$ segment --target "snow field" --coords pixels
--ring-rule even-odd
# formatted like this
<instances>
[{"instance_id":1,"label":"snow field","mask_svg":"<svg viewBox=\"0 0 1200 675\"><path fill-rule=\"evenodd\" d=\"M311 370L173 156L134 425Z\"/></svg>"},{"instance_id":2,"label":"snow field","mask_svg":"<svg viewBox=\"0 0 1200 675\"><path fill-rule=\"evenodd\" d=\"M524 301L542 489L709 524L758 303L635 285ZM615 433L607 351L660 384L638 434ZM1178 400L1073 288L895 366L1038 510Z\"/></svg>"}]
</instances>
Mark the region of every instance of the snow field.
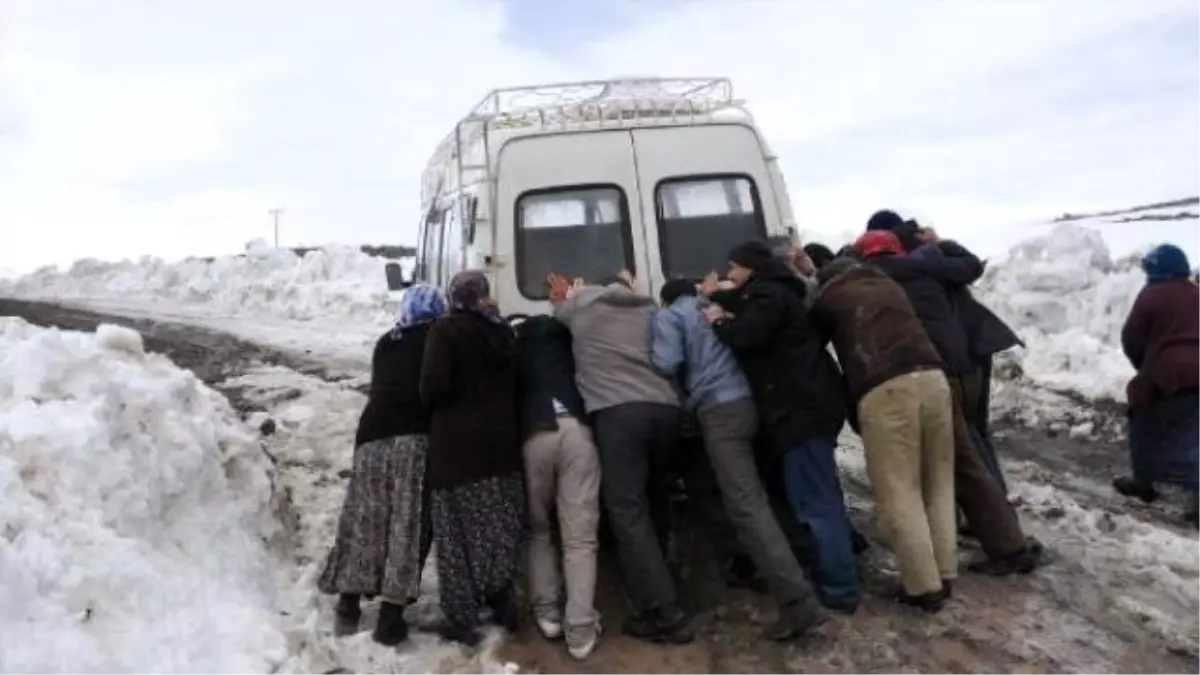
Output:
<instances>
[{"instance_id":1,"label":"snow field","mask_svg":"<svg viewBox=\"0 0 1200 675\"><path fill-rule=\"evenodd\" d=\"M226 399L162 356L145 354L138 333L107 325L92 334L41 329L13 317L0 320L0 567L0 672L259 672L273 670L287 655L276 612L270 543L280 532L272 498L273 468L254 437L243 427Z\"/></svg>"}]
</instances>

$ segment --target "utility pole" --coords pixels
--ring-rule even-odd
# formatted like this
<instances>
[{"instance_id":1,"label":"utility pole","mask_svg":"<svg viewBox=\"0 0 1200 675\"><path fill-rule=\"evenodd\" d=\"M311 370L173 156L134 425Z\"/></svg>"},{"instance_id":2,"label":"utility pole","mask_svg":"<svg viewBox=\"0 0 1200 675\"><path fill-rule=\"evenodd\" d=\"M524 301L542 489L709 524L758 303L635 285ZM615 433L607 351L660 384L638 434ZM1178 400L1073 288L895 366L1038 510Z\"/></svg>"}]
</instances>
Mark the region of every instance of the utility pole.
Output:
<instances>
[{"instance_id":1,"label":"utility pole","mask_svg":"<svg viewBox=\"0 0 1200 675\"><path fill-rule=\"evenodd\" d=\"M273 219L274 233L274 246L277 250L279 247L279 217L284 210L281 206L268 210Z\"/></svg>"}]
</instances>

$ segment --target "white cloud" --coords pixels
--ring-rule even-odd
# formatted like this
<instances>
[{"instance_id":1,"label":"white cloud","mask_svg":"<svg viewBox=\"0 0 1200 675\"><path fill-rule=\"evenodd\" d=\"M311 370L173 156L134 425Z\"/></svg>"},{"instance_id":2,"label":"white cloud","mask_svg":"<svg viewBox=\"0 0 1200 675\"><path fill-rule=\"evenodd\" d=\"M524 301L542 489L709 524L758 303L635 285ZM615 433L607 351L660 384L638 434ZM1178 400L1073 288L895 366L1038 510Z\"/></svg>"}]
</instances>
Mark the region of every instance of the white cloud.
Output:
<instances>
[{"instance_id":1,"label":"white cloud","mask_svg":"<svg viewBox=\"0 0 1200 675\"><path fill-rule=\"evenodd\" d=\"M927 218L953 234L1077 209L1191 194L1199 178L1196 9L1191 2L1076 1L938 2L755 0L621 3L623 28L556 56L506 41L504 5L493 0L361 0L343 3L105 0L8 0L0 5L0 217L7 235L0 264L23 268L85 256L188 255L234 250L250 237L270 235L267 207L283 203L285 242L414 240L419 175L429 152L459 117L492 86L624 74L729 74L781 155L802 227L835 234L856 229L877 206L894 206ZM1164 34L1174 21L1186 28Z\"/></svg>"}]
</instances>

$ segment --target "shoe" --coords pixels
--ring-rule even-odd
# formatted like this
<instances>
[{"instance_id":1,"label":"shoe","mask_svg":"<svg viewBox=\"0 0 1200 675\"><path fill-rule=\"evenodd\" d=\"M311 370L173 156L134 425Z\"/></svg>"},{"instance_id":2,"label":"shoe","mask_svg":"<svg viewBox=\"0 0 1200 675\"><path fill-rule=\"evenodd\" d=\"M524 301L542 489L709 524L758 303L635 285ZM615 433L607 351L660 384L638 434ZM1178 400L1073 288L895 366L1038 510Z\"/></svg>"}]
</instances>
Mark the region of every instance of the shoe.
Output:
<instances>
[{"instance_id":1,"label":"shoe","mask_svg":"<svg viewBox=\"0 0 1200 675\"><path fill-rule=\"evenodd\" d=\"M356 594L340 594L338 603L335 608L335 626L334 631L336 636L345 636L357 633L362 614L360 603L360 596Z\"/></svg>"},{"instance_id":2,"label":"shoe","mask_svg":"<svg viewBox=\"0 0 1200 675\"><path fill-rule=\"evenodd\" d=\"M1132 477L1125 476L1116 478L1112 482L1113 488L1120 494L1124 496L1137 498L1146 503L1152 503L1158 499L1159 495L1152 485L1146 485L1138 481Z\"/></svg>"},{"instance_id":3,"label":"shoe","mask_svg":"<svg viewBox=\"0 0 1200 675\"><path fill-rule=\"evenodd\" d=\"M510 633L515 633L519 629L520 613L513 590L510 586L488 598L487 605L492 611L493 622L500 626Z\"/></svg>"},{"instance_id":4,"label":"shoe","mask_svg":"<svg viewBox=\"0 0 1200 675\"><path fill-rule=\"evenodd\" d=\"M1044 548L1038 540L1028 539L1025 547L1015 553L975 562L968 565L968 570L974 573L1000 577L1015 574L1030 574L1040 565Z\"/></svg>"},{"instance_id":5,"label":"shoe","mask_svg":"<svg viewBox=\"0 0 1200 675\"><path fill-rule=\"evenodd\" d=\"M459 643L469 647L477 646L483 637L475 627L452 623L447 623L438 628L437 633L445 640Z\"/></svg>"},{"instance_id":6,"label":"shoe","mask_svg":"<svg viewBox=\"0 0 1200 675\"><path fill-rule=\"evenodd\" d=\"M944 585L943 588L933 592L916 595L909 594L901 587L896 590L893 595L894 602L919 609L931 614L939 612L943 607L948 596Z\"/></svg>"},{"instance_id":7,"label":"shoe","mask_svg":"<svg viewBox=\"0 0 1200 675\"><path fill-rule=\"evenodd\" d=\"M395 646L405 641L408 636L408 626L404 618L404 607L385 601L381 603L377 624L372 636L373 640L377 643L386 646Z\"/></svg>"},{"instance_id":8,"label":"shoe","mask_svg":"<svg viewBox=\"0 0 1200 675\"><path fill-rule=\"evenodd\" d=\"M563 626L561 621L549 617L537 616L535 620L538 629L544 638L551 640L556 640L563 637Z\"/></svg>"},{"instance_id":9,"label":"shoe","mask_svg":"<svg viewBox=\"0 0 1200 675\"><path fill-rule=\"evenodd\" d=\"M631 614L622 624L622 632L627 636L662 644L688 644L694 640L694 633L690 625L690 619L687 614L676 607L639 614Z\"/></svg>"},{"instance_id":10,"label":"shoe","mask_svg":"<svg viewBox=\"0 0 1200 675\"><path fill-rule=\"evenodd\" d=\"M567 643L567 650L571 657L577 660L582 661L588 658L593 652L598 644L598 641L603 632L598 620L592 630L583 638L576 638L573 636L568 636Z\"/></svg>"},{"instance_id":11,"label":"shoe","mask_svg":"<svg viewBox=\"0 0 1200 675\"><path fill-rule=\"evenodd\" d=\"M779 608L779 617L775 625L766 632L764 637L768 640L779 643L791 641L804 636L809 630L823 622L826 618L823 614L818 603L809 600L790 603Z\"/></svg>"}]
</instances>

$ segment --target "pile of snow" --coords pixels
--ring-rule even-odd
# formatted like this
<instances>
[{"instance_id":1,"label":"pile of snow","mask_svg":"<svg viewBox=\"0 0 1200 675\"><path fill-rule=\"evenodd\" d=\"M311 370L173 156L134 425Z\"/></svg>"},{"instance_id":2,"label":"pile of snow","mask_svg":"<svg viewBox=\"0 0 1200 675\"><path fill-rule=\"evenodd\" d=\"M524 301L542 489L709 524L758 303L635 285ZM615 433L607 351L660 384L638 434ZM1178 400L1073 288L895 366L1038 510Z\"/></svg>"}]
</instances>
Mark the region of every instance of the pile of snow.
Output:
<instances>
[{"instance_id":1,"label":"pile of snow","mask_svg":"<svg viewBox=\"0 0 1200 675\"><path fill-rule=\"evenodd\" d=\"M145 353L139 334L123 328L102 325L94 334L41 329L14 317L0 320L0 573L0 672L268 672L286 660L286 643L278 625L269 541L279 532L273 509L273 469L255 438L246 431L225 399L164 357Z\"/></svg>"},{"instance_id":2,"label":"pile of snow","mask_svg":"<svg viewBox=\"0 0 1200 675\"><path fill-rule=\"evenodd\" d=\"M1002 262L991 264L976 288L978 297L1010 325L1024 340L1028 347L1015 353L1025 375L1037 383L1053 389L1073 391L1092 399L1125 400L1124 386L1134 372L1120 349L1120 332L1131 305L1145 282L1136 253L1114 261L1100 231L1065 222L1046 234L1026 241L1014 247Z\"/></svg>"},{"instance_id":3,"label":"pile of snow","mask_svg":"<svg viewBox=\"0 0 1200 675\"><path fill-rule=\"evenodd\" d=\"M64 272L50 266L18 279L0 283L0 295L73 301L114 300L150 307L194 307L210 314L251 317L262 316L291 320L338 319L386 325L393 313L384 270L387 261L347 246L332 246L298 255L287 249L277 249L252 241L244 255L170 262L147 256L136 261L104 262L92 259L80 260Z\"/></svg>"}]
</instances>

